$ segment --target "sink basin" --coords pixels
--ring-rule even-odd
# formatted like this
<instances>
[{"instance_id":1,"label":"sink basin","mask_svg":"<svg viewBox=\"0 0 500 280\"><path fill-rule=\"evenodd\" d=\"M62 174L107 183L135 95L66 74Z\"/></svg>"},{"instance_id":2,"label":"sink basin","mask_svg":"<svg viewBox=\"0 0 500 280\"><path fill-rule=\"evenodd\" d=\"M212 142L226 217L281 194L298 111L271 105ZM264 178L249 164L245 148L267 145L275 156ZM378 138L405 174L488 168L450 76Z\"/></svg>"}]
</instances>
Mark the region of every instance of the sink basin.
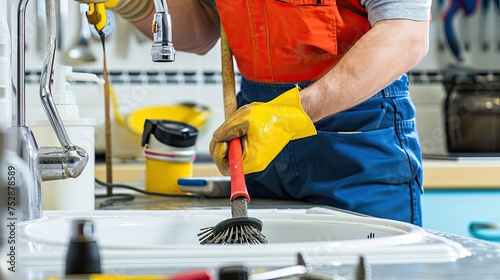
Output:
<instances>
[{"instance_id":1,"label":"sink basin","mask_svg":"<svg viewBox=\"0 0 500 280\"><path fill-rule=\"evenodd\" d=\"M394 221L360 216L325 208L316 207L308 209L249 209L249 216L260 219L263 223L263 232L270 244L262 245L199 245L197 234L202 227L213 226L229 217L230 209L156 211L152 210L73 212L45 211L44 218L22 226L20 235L26 243L29 253L24 260L34 265L49 265L48 255L55 258L53 265L61 266L66 247L70 237L72 220L83 218L93 220L95 227L95 238L100 247L104 265L111 267L185 267L215 267L235 263L256 266L280 266L294 264L298 252L306 254L314 265L332 265L338 263L356 263L360 255L364 256L373 264L413 263L418 262L428 263L451 262L469 255L469 251L463 248L460 244L430 233L419 227L410 224Z\"/></svg>"}]
</instances>

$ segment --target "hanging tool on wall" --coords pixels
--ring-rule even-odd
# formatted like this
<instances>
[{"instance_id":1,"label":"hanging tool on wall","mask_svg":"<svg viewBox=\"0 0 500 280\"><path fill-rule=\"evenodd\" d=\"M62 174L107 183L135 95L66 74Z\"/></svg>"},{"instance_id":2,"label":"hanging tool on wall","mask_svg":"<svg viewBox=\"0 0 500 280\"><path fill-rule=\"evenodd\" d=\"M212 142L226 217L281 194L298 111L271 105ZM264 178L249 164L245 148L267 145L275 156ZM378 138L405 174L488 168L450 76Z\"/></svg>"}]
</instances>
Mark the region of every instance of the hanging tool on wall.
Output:
<instances>
[{"instance_id":1,"label":"hanging tool on wall","mask_svg":"<svg viewBox=\"0 0 500 280\"><path fill-rule=\"evenodd\" d=\"M494 26L499 26L500 24L500 0L492 0L494 1L495 13L495 22ZM499 30L495 28L496 34L495 32L495 36L497 47L497 51L500 51L500 32L497 31Z\"/></svg>"},{"instance_id":2,"label":"hanging tool on wall","mask_svg":"<svg viewBox=\"0 0 500 280\"><path fill-rule=\"evenodd\" d=\"M36 48L38 53L42 58L45 54L45 48L44 50L46 34L45 17L45 4L44 0L36 0Z\"/></svg>"},{"instance_id":3,"label":"hanging tool on wall","mask_svg":"<svg viewBox=\"0 0 500 280\"><path fill-rule=\"evenodd\" d=\"M59 0L58 3L58 9L59 7L57 19L58 25L57 32L58 42L57 46L58 50L64 50L66 47L66 39L67 29L66 24L68 21L68 9L69 11L68 3L69 5L68 0Z\"/></svg>"},{"instance_id":4,"label":"hanging tool on wall","mask_svg":"<svg viewBox=\"0 0 500 280\"><path fill-rule=\"evenodd\" d=\"M80 25L78 37L75 44L69 48L66 52L65 57L69 62L79 64L84 63L95 62L96 58L91 49L89 45L91 37L91 33L90 28L88 24L88 20L86 18L86 13L88 9L88 6L84 4L79 4L79 9L78 15L80 19Z\"/></svg>"},{"instance_id":5,"label":"hanging tool on wall","mask_svg":"<svg viewBox=\"0 0 500 280\"><path fill-rule=\"evenodd\" d=\"M438 49L440 51L444 51L445 47L445 43L443 40L443 34L441 33L442 31L440 28L437 33L437 37ZM444 8L444 0L437 0L437 4L435 8L436 10L436 14L440 16L443 12ZM438 18L437 16L435 17Z\"/></svg>"},{"instance_id":6,"label":"hanging tool on wall","mask_svg":"<svg viewBox=\"0 0 500 280\"><path fill-rule=\"evenodd\" d=\"M456 33L454 27L454 20L459 11L463 11L465 16L469 16L476 10L477 4L477 0L451 0L450 5L448 9L444 15L444 26L445 34L447 41L449 47L452 53L458 61L463 61L464 59L460 45L458 41Z\"/></svg>"},{"instance_id":7,"label":"hanging tool on wall","mask_svg":"<svg viewBox=\"0 0 500 280\"><path fill-rule=\"evenodd\" d=\"M112 168L111 125L110 110L110 86L106 60L105 37L110 34L114 26L113 16L111 16L112 12L106 10L104 3L93 4L95 3L89 3L89 9L87 12L87 18L90 24L94 26L100 37L103 50L103 79L105 80L104 93L105 123L105 152L106 174L106 183L111 184L113 183ZM106 196L112 196L113 194L112 187L107 187Z\"/></svg>"},{"instance_id":8,"label":"hanging tool on wall","mask_svg":"<svg viewBox=\"0 0 500 280\"><path fill-rule=\"evenodd\" d=\"M481 0L481 11L479 19L480 20L479 27L479 41L481 45L481 49L483 52L487 52L490 48L490 44L486 37L487 23L487 19L488 11L490 3L490 0Z\"/></svg>"}]
</instances>

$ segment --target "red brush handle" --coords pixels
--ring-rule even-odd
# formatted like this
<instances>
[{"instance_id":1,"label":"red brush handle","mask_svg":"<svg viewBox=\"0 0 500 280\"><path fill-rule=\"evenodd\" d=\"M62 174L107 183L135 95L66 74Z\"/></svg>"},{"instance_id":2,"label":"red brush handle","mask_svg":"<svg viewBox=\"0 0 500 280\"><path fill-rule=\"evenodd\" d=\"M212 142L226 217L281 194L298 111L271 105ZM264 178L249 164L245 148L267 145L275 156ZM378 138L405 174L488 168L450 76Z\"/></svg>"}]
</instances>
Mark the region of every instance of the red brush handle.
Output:
<instances>
[{"instance_id":1,"label":"red brush handle","mask_svg":"<svg viewBox=\"0 0 500 280\"><path fill-rule=\"evenodd\" d=\"M203 270L198 270L182 272L176 274L170 275L165 278L165 280L208 280L212 279L210 271L205 269L201 269Z\"/></svg>"},{"instance_id":2,"label":"red brush handle","mask_svg":"<svg viewBox=\"0 0 500 280\"><path fill-rule=\"evenodd\" d=\"M237 138L229 141L228 154L228 158L229 166L231 181L231 194L230 199L231 203L235 198L242 196L246 198L248 203L250 201L250 197L247 190L244 174L242 155L242 151L241 140Z\"/></svg>"}]
</instances>

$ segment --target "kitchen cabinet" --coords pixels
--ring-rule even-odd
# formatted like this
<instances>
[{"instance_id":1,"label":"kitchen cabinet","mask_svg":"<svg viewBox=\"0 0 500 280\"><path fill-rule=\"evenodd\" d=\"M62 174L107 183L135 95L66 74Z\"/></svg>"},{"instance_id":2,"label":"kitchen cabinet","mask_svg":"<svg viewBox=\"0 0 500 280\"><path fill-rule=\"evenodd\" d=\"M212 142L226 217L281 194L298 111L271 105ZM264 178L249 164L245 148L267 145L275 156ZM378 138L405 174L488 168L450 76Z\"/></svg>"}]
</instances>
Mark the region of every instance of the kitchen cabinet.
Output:
<instances>
[{"instance_id":1,"label":"kitchen cabinet","mask_svg":"<svg viewBox=\"0 0 500 280\"><path fill-rule=\"evenodd\" d=\"M460 235L474 237L492 241L500 241L500 229L478 229L471 233L469 229L470 224L500 226L500 189L471 189L467 190L463 189L454 189L442 190L430 189L425 191L422 197L422 206L423 226L427 228Z\"/></svg>"},{"instance_id":2,"label":"kitchen cabinet","mask_svg":"<svg viewBox=\"0 0 500 280\"><path fill-rule=\"evenodd\" d=\"M488 158L471 157L467 158L458 158L454 160L424 160L424 193L422 197L423 227L465 236L471 236L494 241L500 241L500 230L492 228L476 230L473 235L469 230L470 224L500 226L500 158Z\"/></svg>"}]
</instances>

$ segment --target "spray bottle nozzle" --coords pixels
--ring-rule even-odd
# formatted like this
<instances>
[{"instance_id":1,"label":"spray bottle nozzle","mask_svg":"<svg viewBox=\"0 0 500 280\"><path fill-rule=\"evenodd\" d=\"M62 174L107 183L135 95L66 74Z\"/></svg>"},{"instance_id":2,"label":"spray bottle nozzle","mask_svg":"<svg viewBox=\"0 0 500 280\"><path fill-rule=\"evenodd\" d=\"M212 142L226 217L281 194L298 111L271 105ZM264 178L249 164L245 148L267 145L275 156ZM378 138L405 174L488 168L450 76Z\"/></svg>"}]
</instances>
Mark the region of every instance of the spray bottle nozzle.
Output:
<instances>
[{"instance_id":1,"label":"spray bottle nozzle","mask_svg":"<svg viewBox=\"0 0 500 280\"><path fill-rule=\"evenodd\" d=\"M74 119L79 118L79 110L76 103L76 97L71 89L70 84L71 81L78 81L93 82L98 84L98 89L100 94L103 94L104 88L104 80L98 77L97 75L89 73L82 73L74 72L71 66L55 66L54 69L53 92L54 103L58 106L58 110L62 117L68 119Z\"/></svg>"}]
</instances>

